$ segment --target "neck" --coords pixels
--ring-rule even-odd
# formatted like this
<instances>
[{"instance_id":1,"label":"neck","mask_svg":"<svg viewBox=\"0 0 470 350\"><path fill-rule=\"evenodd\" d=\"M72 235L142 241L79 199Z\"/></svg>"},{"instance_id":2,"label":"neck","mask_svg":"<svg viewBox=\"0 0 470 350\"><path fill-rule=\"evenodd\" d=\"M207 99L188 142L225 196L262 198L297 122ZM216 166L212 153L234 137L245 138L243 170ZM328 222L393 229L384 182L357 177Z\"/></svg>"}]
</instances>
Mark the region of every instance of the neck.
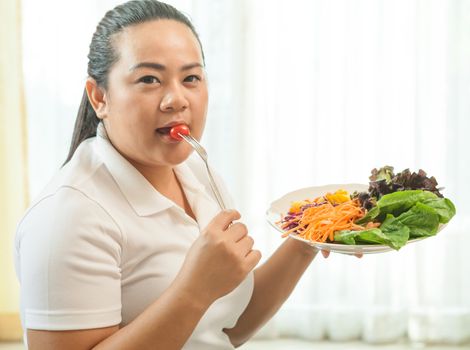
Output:
<instances>
[{"instance_id":1,"label":"neck","mask_svg":"<svg viewBox=\"0 0 470 350\"><path fill-rule=\"evenodd\" d=\"M178 181L172 167L170 166L153 166L151 167L136 163L131 161L131 163L149 182L155 189L164 195L168 196L169 194L173 193L176 188L178 188Z\"/></svg>"}]
</instances>

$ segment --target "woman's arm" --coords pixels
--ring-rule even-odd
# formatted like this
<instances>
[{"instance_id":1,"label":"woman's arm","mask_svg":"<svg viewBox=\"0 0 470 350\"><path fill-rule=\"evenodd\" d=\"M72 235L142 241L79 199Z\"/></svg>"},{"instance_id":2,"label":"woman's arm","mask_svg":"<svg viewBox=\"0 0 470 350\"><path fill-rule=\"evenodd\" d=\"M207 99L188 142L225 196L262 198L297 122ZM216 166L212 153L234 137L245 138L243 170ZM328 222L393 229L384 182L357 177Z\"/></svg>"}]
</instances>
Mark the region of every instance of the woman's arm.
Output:
<instances>
[{"instance_id":1,"label":"woman's arm","mask_svg":"<svg viewBox=\"0 0 470 350\"><path fill-rule=\"evenodd\" d=\"M75 350L94 349L98 350L107 349L153 349L157 348L166 349L180 349L189 337L211 302L197 297L189 290L175 281L162 295L141 314L127 326L121 329L117 326L104 328L84 330L59 331L28 330L27 334L29 349L66 349Z\"/></svg>"},{"instance_id":2,"label":"woman's arm","mask_svg":"<svg viewBox=\"0 0 470 350\"><path fill-rule=\"evenodd\" d=\"M289 238L276 251L265 263L254 271L254 289L252 297L247 307L240 317L235 327L231 329L224 329L234 346L239 346L245 342L262 326L272 317L288 297L296 285L303 273L315 257L318 251L302 242ZM329 253L325 252L322 254L326 257Z\"/></svg>"},{"instance_id":3,"label":"woman's arm","mask_svg":"<svg viewBox=\"0 0 470 350\"><path fill-rule=\"evenodd\" d=\"M165 292L136 318L120 330L118 326L85 330L59 331L28 330L28 344L30 349L66 350L89 350L124 349L128 350L163 349L167 350L181 349L212 302L230 292L240 284L258 263L261 257L260 252L252 249L254 240L247 234L247 228L241 223L232 223L240 218L240 214L232 210L226 210L217 215L195 241L187 253L183 265L174 281ZM84 299L93 295L83 295Z\"/></svg>"}]
</instances>

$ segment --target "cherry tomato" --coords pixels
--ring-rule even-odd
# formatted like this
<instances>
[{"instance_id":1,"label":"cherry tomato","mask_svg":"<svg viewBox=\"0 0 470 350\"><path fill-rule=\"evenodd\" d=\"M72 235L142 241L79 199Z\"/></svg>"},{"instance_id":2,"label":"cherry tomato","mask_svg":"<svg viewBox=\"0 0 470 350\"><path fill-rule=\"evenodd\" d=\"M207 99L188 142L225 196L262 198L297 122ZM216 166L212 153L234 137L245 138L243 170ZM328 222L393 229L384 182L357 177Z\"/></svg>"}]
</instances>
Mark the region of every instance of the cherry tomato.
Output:
<instances>
[{"instance_id":1,"label":"cherry tomato","mask_svg":"<svg viewBox=\"0 0 470 350\"><path fill-rule=\"evenodd\" d=\"M174 139L180 141L184 139L180 136L180 134L185 135L189 135L190 133L188 126L184 124L180 124L171 128L170 132L170 136Z\"/></svg>"}]
</instances>

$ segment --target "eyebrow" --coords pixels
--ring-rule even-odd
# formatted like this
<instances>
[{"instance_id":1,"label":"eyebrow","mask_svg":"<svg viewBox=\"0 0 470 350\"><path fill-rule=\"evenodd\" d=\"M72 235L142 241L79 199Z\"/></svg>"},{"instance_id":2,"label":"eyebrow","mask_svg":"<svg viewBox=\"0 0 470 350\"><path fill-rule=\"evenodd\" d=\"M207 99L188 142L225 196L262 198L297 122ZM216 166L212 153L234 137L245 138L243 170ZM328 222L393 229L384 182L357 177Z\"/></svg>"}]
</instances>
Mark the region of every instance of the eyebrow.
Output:
<instances>
[{"instance_id":1,"label":"eyebrow","mask_svg":"<svg viewBox=\"0 0 470 350\"><path fill-rule=\"evenodd\" d=\"M151 62L141 62L130 67L128 70L133 71L140 68L150 68L152 69L161 71L166 70L165 66L159 63ZM190 70L190 69L198 67L203 68L203 65L199 63L195 62L196 63L192 63L182 66L180 70L183 71Z\"/></svg>"}]
</instances>

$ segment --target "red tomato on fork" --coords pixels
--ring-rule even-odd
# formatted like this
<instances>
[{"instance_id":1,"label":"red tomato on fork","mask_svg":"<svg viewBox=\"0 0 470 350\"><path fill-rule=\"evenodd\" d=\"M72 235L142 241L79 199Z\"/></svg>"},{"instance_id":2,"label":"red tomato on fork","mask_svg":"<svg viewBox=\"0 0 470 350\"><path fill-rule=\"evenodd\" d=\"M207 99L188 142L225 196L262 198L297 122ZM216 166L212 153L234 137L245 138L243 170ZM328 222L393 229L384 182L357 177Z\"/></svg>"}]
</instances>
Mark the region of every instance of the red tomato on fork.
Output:
<instances>
[{"instance_id":1,"label":"red tomato on fork","mask_svg":"<svg viewBox=\"0 0 470 350\"><path fill-rule=\"evenodd\" d=\"M184 139L179 135L190 135L190 131L188 126L184 124L178 124L180 125L173 126L170 131L170 136L174 139L180 141Z\"/></svg>"}]
</instances>

